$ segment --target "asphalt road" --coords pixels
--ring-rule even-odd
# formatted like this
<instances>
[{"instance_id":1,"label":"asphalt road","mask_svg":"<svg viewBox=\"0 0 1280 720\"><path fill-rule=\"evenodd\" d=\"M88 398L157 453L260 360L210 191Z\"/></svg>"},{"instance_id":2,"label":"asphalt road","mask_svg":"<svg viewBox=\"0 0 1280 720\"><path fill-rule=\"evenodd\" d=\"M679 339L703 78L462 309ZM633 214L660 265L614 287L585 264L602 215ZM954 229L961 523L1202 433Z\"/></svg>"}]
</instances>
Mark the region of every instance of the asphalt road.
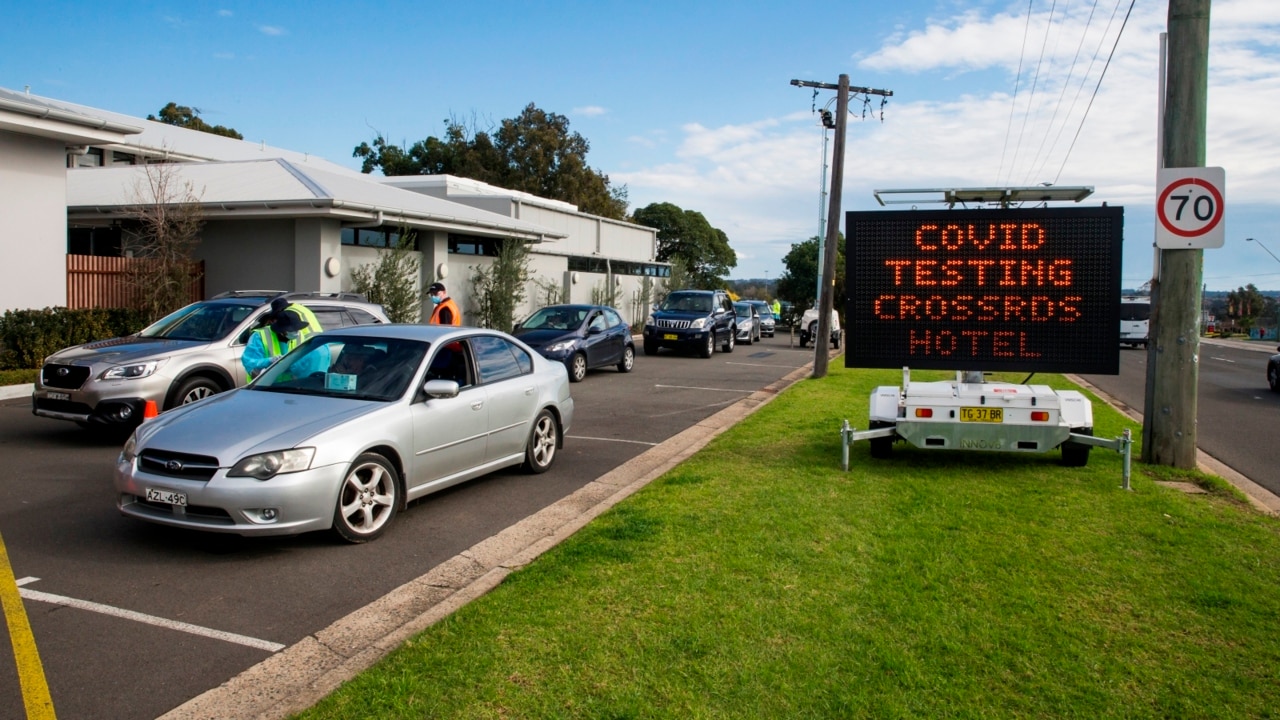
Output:
<instances>
[{"instance_id":1,"label":"asphalt road","mask_svg":"<svg viewBox=\"0 0 1280 720\"><path fill-rule=\"evenodd\" d=\"M487 537L570 494L629 459L811 361L814 352L790 347L787 335L706 359L663 352L655 357L639 356L632 374L599 369L575 386L576 420L553 470L536 477L512 470L481 478L413 503L378 542L355 546L343 544L327 533L252 539L163 528L124 518L115 510L111 474L119 444L90 436L71 424L32 416L29 400L0 401L0 465L7 469L0 480L0 533L18 583L57 715L61 718L155 718L418 576ZM25 717L14 652L0 651L0 717Z\"/></svg>"},{"instance_id":2,"label":"asphalt road","mask_svg":"<svg viewBox=\"0 0 1280 720\"><path fill-rule=\"evenodd\" d=\"M1265 376L1266 361L1276 346L1270 344L1246 346L1235 343L1217 343L1211 340L1201 342L1197 405L1197 447L1206 452L1276 495L1280 495L1280 469L1275 460L1275 431L1280 422L1280 394L1270 392ZM1082 378L1142 414L1144 407L1147 354L1144 349L1121 349L1120 374L1116 376L1086 375Z\"/></svg>"}]
</instances>

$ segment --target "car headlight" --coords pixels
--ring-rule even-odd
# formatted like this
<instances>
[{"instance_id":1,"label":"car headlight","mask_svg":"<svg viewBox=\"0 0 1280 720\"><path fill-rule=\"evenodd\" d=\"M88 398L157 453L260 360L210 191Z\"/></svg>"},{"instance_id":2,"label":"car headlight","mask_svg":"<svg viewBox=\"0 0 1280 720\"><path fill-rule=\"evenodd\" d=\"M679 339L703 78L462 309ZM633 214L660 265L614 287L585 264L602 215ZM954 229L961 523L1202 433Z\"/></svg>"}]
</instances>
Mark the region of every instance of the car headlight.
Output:
<instances>
[{"instance_id":1,"label":"car headlight","mask_svg":"<svg viewBox=\"0 0 1280 720\"><path fill-rule=\"evenodd\" d=\"M651 314L646 317L645 322L646 325L651 325L651 326L656 324L653 314Z\"/></svg>"},{"instance_id":2,"label":"car headlight","mask_svg":"<svg viewBox=\"0 0 1280 720\"><path fill-rule=\"evenodd\" d=\"M290 450L276 451L249 456L242 459L228 472L228 477L253 477L264 481L279 474L302 471L309 469L316 448L296 448Z\"/></svg>"},{"instance_id":3,"label":"car headlight","mask_svg":"<svg viewBox=\"0 0 1280 720\"><path fill-rule=\"evenodd\" d=\"M136 457L136 448L137 442L136 433L130 435L123 447L120 454L120 462L132 463Z\"/></svg>"},{"instance_id":4,"label":"car headlight","mask_svg":"<svg viewBox=\"0 0 1280 720\"><path fill-rule=\"evenodd\" d=\"M704 317L693 320L690 325L690 329L700 329L704 327L707 322L707 318Z\"/></svg>"},{"instance_id":5,"label":"car headlight","mask_svg":"<svg viewBox=\"0 0 1280 720\"><path fill-rule=\"evenodd\" d=\"M146 362L115 366L108 369L101 374L99 380L127 379L135 379L144 378L154 374L159 367L163 365L166 360L155 360Z\"/></svg>"},{"instance_id":6,"label":"car headlight","mask_svg":"<svg viewBox=\"0 0 1280 720\"><path fill-rule=\"evenodd\" d=\"M551 353L557 353L569 350L574 345L574 340L563 340L565 341L560 341L547 346L546 352Z\"/></svg>"}]
</instances>

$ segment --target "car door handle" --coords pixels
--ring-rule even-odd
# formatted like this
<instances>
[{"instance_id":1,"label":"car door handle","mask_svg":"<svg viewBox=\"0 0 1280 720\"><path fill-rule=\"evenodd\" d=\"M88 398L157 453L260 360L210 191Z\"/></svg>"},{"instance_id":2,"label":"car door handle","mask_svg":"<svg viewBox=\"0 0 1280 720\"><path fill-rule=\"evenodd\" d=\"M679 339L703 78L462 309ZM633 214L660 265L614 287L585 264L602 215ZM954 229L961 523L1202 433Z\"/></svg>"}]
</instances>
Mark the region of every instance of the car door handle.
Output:
<instances>
[{"instance_id":1,"label":"car door handle","mask_svg":"<svg viewBox=\"0 0 1280 720\"><path fill-rule=\"evenodd\" d=\"M534 394L536 389L534 386L530 386L525 389L524 394L528 396Z\"/></svg>"},{"instance_id":2,"label":"car door handle","mask_svg":"<svg viewBox=\"0 0 1280 720\"><path fill-rule=\"evenodd\" d=\"M483 409L483 401L472 402L471 407L472 409L477 411Z\"/></svg>"}]
</instances>

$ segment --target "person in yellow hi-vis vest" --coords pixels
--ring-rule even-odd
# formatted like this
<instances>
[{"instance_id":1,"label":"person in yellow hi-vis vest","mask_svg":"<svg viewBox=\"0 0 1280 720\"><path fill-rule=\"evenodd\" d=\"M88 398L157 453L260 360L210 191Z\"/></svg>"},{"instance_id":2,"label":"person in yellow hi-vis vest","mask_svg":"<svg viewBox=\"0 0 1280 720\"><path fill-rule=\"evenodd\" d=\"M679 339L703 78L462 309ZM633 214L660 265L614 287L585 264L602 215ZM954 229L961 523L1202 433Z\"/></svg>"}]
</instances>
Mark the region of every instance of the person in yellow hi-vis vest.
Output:
<instances>
[{"instance_id":1,"label":"person in yellow hi-vis vest","mask_svg":"<svg viewBox=\"0 0 1280 720\"><path fill-rule=\"evenodd\" d=\"M272 310L262 317L269 319L269 324L254 331L251 335L242 357L247 379L251 379L312 334L322 330L314 314L304 306L289 303L283 298L278 298L272 302Z\"/></svg>"}]
</instances>

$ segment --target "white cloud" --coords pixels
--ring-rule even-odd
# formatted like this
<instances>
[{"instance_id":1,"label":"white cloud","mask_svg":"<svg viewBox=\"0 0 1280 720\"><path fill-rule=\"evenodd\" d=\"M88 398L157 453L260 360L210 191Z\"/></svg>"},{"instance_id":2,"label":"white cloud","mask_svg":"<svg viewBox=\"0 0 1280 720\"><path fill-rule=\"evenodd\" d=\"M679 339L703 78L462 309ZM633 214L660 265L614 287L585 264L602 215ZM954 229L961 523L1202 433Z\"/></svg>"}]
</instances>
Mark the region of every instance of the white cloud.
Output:
<instances>
[{"instance_id":1,"label":"white cloud","mask_svg":"<svg viewBox=\"0 0 1280 720\"><path fill-rule=\"evenodd\" d=\"M608 112L607 109L599 106L585 106L572 109L573 114L589 117L595 117L604 115Z\"/></svg>"},{"instance_id":2,"label":"white cloud","mask_svg":"<svg viewBox=\"0 0 1280 720\"><path fill-rule=\"evenodd\" d=\"M282 36L288 34L287 30L278 26L262 25L256 26L260 32L266 35L273 36Z\"/></svg>"},{"instance_id":3,"label":"white cloud","mask_svg":"<svg viewBox=\"0 0 1280 720\"><path fill-rule=\"evenodd\" d=\"M234 13L230 10L226 9L219 9L216 14L220 17L232 17Z\"/></svg>"}]
</instances>

